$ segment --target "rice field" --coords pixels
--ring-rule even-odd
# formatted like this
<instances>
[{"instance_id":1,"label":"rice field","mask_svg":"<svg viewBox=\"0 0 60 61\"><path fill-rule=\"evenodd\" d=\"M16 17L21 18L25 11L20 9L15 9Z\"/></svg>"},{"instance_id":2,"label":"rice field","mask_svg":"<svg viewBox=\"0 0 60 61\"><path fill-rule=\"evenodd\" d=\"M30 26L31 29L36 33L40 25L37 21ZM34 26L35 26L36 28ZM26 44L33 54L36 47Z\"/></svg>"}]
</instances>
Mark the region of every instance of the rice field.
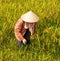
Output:
<instances>
[{"instance_id":1,"label":"rice field","mask_svg":"<svg viewBox=\"0 0 60 61\"><path fill-rule=\"evenodd\" d=\"M0 61L60 61L60 0L0 0ZM23 46L19 49L17 46L16 38L15 37L14 32L14 28L15 24L22 14L23 14L28 11L29 11L31 10L39 16L39 22L37 23L36 30L36 34L29 39L31 39L31 43L28 47L28 45L21 45Z\"/></svg>"}]
</instances>

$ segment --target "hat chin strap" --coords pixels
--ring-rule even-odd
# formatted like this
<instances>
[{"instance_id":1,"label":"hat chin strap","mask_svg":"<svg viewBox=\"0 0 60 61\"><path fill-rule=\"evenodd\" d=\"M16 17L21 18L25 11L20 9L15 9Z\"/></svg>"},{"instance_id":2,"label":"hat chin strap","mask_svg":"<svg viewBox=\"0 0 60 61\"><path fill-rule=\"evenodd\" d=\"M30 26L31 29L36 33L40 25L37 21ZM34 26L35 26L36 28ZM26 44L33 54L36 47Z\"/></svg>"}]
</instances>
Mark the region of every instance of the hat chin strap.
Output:
<instances>
[{"instance_id":1,"label":"hat chin strap","mask_svg":"<svg viewBox=\"0 0 60 61\"><path fill-rule=\"evenodd\" d=\"M26 22L24 28L27 29L29 28L26 26Z\"/></svg>"},{"instance_id":2,"label":"hat chin strap","mask_svg":"<svg viewBox=\"0 0 60 61\"><path fill-rule=\"evenodd\" d=\"M25 29L28 29L28 27L24 26Z\"/></svg>"}]
</instances>

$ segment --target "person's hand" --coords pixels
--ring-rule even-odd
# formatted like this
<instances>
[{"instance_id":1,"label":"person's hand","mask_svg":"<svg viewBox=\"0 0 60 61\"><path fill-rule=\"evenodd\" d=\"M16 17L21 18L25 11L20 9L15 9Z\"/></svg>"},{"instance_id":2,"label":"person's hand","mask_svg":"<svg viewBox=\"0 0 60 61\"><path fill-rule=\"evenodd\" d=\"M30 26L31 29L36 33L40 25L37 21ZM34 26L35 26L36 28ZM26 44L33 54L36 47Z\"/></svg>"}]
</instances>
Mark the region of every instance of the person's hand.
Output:
<instances>
[{"instance_id":1,"label":"person's hand","mask_svg":"<svg viewBox=\"0 0 60 61\"><path fill-rule=\"evenodd\" d=\"M23 39L23 44L26 44L27 42L27 40L25 39Z\"/></svg>"}]
</instances>

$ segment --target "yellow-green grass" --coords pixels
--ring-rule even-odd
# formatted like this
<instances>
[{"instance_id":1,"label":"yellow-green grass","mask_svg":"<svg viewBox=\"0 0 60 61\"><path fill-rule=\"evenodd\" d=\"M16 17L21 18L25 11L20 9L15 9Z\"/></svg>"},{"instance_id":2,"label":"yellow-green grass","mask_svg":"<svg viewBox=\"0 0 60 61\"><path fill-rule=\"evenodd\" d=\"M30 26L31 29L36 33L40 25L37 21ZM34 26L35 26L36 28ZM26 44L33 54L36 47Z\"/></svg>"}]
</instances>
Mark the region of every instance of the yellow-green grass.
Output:
<instances>
[{"instance_id":1,"label":"yellow-green grass","mask_svg":"<svg viewBox=\"0 0 60 61\"><path fill-rule=\"evenodd\" d=\"M0 61L60 61L60 0L0 0ZM31 10L38 15L40 19L38 23L37 24L36 29L37 27L36 32L36 33L33 38L33 36L31 36L31 45L28 46L27 44L26 46L22 45L23 46L19 49L17 46L17 44L16 39L14 35L14 26L17 21L20 17L21 15L28 11L30 11Z\"/></svg>"}]
</instances>

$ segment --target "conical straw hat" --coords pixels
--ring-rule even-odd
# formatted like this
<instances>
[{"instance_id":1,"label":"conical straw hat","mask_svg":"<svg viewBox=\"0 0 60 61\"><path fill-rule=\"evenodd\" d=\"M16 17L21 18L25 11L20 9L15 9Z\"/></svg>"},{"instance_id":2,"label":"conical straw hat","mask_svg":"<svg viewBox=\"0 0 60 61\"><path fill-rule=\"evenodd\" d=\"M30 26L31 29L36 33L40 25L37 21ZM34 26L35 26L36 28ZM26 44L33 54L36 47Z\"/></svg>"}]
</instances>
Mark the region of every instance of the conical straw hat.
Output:
<instances>
[{"instance_id":1,"label":"conical straw hat","mask_svg":"<svg viewBox=\"0 0 60 61\"><path fill-rule=\"evenodd\" d=\"M21 16L21 19L26 22L33 23L34 22L38 22L39 18L36 14L31 11L28 12Z\"/></svg>"}]
</instances>

